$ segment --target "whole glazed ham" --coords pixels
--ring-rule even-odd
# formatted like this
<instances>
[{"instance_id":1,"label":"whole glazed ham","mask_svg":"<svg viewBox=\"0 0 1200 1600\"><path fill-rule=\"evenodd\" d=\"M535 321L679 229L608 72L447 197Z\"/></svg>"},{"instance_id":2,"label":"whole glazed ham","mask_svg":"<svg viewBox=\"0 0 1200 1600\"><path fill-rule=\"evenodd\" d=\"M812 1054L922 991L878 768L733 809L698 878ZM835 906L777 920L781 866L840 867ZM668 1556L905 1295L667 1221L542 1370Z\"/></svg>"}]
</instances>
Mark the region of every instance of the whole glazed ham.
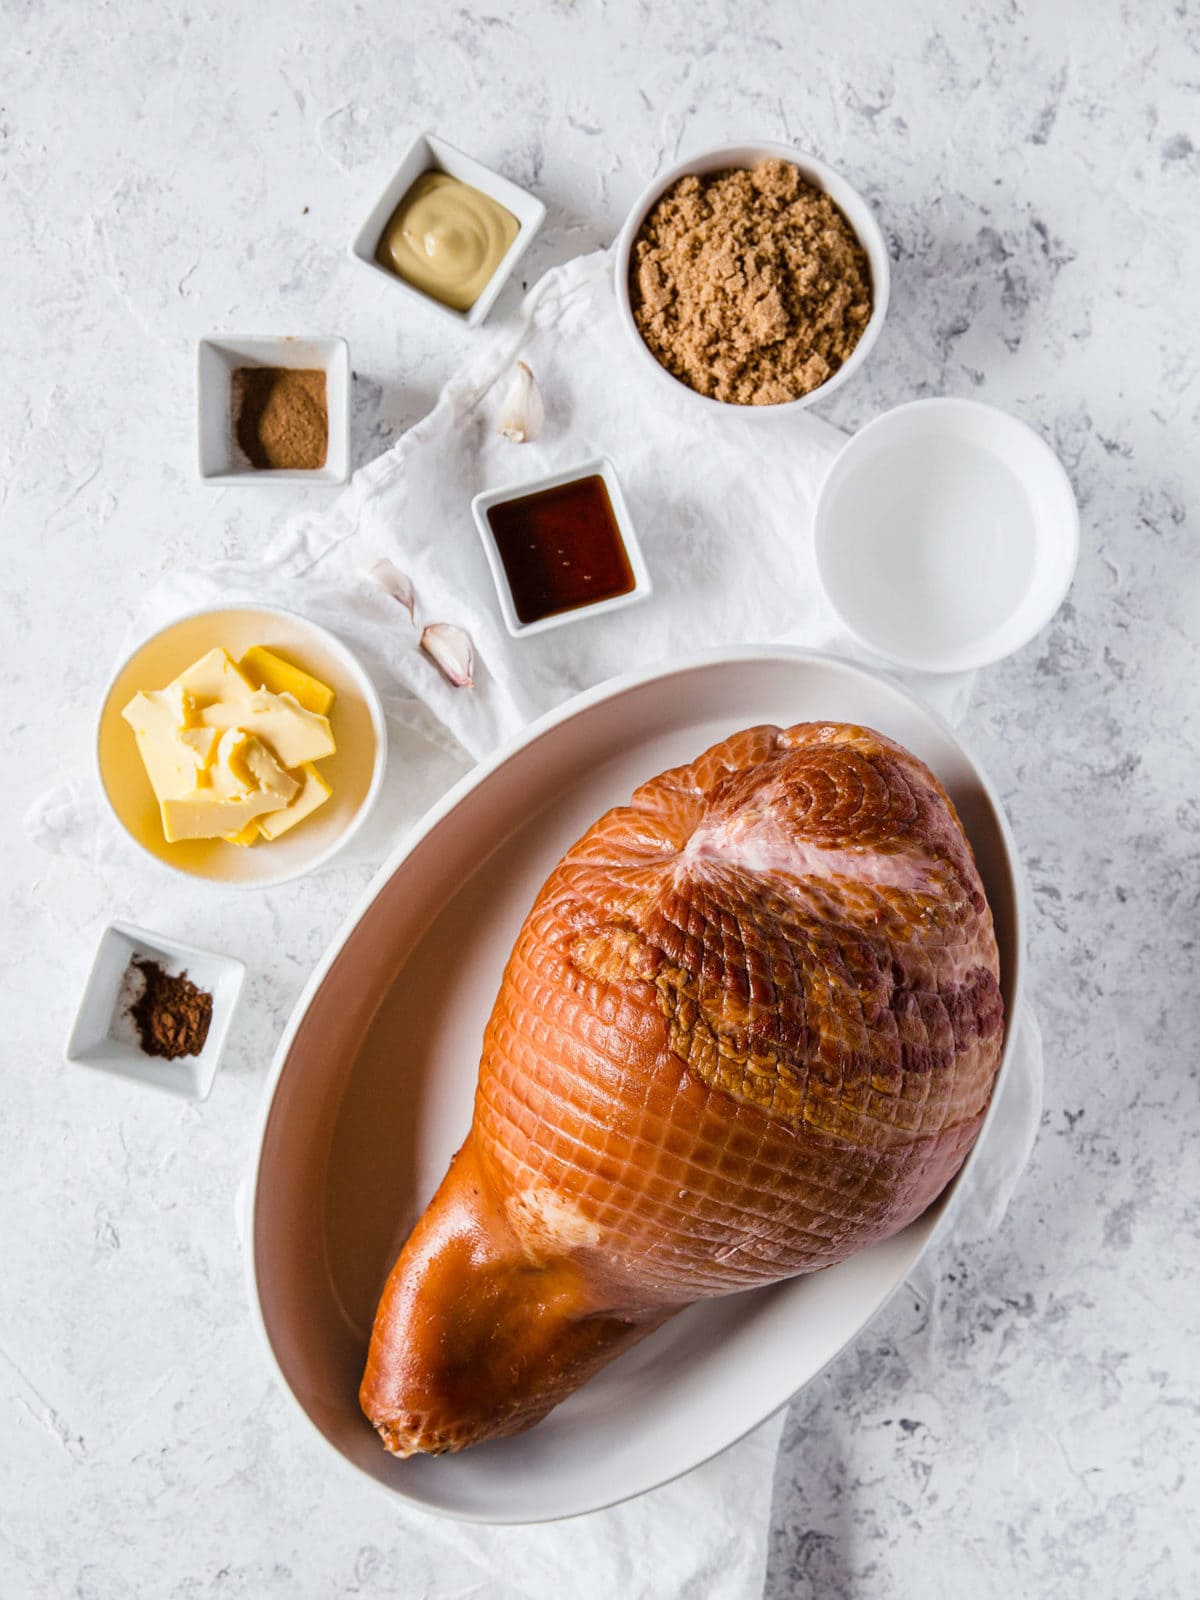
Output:
<instances>
[{"instance_id":1,"label":"whole glazed ham","mask_svg":"<svg viewBox=\"0 0 1200 1600\"><path fill-rule=\"evenodd\" d=\"M485 1034L473 1123L442 1184L396 1262L380 1300L360 1400L388 1449L399 1456L455 1450L530 1427L603 1365L689 1303L823 1268L904 1227L933 1201L962 1162L980 1128L999 1063L1003 1025L993 925L971 850L949 799L926 766L889 739L859 726L814 723L747 729L638 789L630 805L610 811L565 856L547 881L518 936Z\"/></svg>"}]
</instances>

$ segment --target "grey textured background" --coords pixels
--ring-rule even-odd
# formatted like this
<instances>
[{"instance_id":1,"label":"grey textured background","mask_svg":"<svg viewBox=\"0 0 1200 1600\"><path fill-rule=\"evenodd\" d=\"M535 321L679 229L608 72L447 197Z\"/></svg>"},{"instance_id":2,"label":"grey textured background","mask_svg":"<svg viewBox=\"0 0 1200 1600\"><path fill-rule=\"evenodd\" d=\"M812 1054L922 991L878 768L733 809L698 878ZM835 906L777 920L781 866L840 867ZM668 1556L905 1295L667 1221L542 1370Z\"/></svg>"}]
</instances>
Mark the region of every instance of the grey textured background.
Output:
<instances>
[{"instance_id":1,"label":"grey textured background","mask_svg":"<svg viewBox=\"0 0 1200 1600\"><path fill-rule=\"evenodd\" d=\"M1045 1121L1031 1167L999 1237L965 1257L949 1247L934 1302L903 1298L792 1407L776 1478L767 1595L832 1600L845 1596L1190 1595L1197 1567L1197 861L1197 568L1189 519L1197 478L1197 123L1200 21L1192 4L890 4L567 3L262 5L47 4L0 0L0 477L5 796L4 1057L0 1094L0 1593L18 1595L439 1593L438 1578L342 1479L326 1483L253 1349L230 1227L230 1194L248 1156L253 1110L280 1023L367 865L356 859L320 881L229 904L139 869L31 854L17 819L34 794L86 765L93 705L140 592L166 567L257 548L286 510L320 493L204 492L193 477L192 340L209 330L343 332L354 352L356 459L372 457L427 408L467 337L405 307L346 259L343 247L415 129L429 126L543 195L551 213L523 276L610 239L639 187L677 152L730 138L781 137L842 167L876 204L894 255L894 306L876 355L825 414L847 428L918 394L971 394L1010 408L1045 432L1069 467L1083 511L1083 555L1071 600L1045 635L981 679L971 727L1006 800L1031 876L1033 979L1048 1052ZM100 926L120 914L253 960L244 1024L209 1109L182 1112L67 1072L58 1052ZM382 827L414 817L458 769L426 755L420 781Z\"/></svg>"}]
</instances>

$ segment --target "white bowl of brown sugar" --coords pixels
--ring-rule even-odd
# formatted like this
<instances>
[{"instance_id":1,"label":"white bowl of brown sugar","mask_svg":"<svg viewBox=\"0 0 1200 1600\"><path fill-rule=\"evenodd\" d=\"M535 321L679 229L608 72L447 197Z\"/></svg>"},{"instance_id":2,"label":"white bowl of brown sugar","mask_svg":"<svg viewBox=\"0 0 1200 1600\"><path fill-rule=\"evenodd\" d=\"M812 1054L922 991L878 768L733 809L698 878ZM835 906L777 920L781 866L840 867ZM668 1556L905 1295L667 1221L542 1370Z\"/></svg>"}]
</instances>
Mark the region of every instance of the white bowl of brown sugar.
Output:
<instances>
[{"instance_id":1,"label":"white bowl of brown sugar","mask_svg":"<svg viewBox=\"0 0 1200 1600\"><path fill-rule=\"evenodd\" d=\"M758 143L717 148L697 154L658 176L636 201L616 243L615 274L618 305L636 360L662 387L706 407L731 406L762 416L805 408L842 386L866 360L883 326L889 295L889 260L882 232L867 202L847 180L824 163L782 144Z\"/></svg>"}]
</instances>

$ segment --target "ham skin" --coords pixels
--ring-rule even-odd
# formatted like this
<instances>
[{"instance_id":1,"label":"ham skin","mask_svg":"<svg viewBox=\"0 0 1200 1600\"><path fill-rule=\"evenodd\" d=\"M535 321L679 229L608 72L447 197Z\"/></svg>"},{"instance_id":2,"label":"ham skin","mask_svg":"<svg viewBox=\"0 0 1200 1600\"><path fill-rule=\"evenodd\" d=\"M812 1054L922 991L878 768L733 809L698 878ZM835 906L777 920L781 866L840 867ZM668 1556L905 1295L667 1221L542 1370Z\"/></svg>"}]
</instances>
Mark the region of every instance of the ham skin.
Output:
<instances>
[{"instance_id":1,"label":"ham skin","mask_svg":"<svg viewBox=\"0 0 1200 1600\"><path fill-rule=\"evenodd\" d=\"M1000 1060L1004 1024L996 938L974 857L948 796L922 762L886 737L856 725L811 723L750 728L645 784L587 831L551 873L518 935L485 1033L472 1126L440 1187L394 1264L379 1305L360 1394L363 1410L393 1454L443 1453L528 1429L601 1367L688 1304L824 1268L901 1229L930 1205L960 1166L980 1130Z\"/></svg>"}]
</instances>

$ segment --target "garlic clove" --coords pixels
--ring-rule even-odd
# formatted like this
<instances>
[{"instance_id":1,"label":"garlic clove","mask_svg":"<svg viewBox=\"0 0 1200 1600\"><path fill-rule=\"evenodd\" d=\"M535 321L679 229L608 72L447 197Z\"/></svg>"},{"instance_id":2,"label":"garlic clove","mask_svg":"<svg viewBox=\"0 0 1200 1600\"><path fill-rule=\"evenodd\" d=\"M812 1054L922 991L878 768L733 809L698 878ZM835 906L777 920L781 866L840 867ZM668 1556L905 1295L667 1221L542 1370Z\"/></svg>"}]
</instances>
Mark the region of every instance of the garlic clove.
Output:
<instances>
[{"instance_id":1,"label":"garlic clove","mask_svg":"<svg viewBox=\"0 0 1200 1600\"><path fill-rule=\"evenodd\" d=\"M465 631L453 624L436 623L425 626L421 634L420 647L435 663L449 682L456 687L473 688L473 652L471 642Z\"/></svg>"},{"instance_id":2,"label":"garlic clove","mask_svg":"<svg viewBox=\"0 0 1200 1600\"><path fill-rule=\"evenodd\" d=\"M502 407L498 428L499 434L517 444L533 441L541 431L544 421L544 405L540 389L529 366L524 361L518 361L509 389Z\"/></svg>"},{"instance_id":3,"label":"garlic clove","mask_svg":"<svg viewBox=\"0 0 1200 1600\"><path fill-rule=\"evenodd\" d=\"M388 559L382 558L374 563L368 570L367 574L373 581L407 610L411 619L415 620L415 593L410 577L402 572Z\"/></svg>"}]
</instances>

